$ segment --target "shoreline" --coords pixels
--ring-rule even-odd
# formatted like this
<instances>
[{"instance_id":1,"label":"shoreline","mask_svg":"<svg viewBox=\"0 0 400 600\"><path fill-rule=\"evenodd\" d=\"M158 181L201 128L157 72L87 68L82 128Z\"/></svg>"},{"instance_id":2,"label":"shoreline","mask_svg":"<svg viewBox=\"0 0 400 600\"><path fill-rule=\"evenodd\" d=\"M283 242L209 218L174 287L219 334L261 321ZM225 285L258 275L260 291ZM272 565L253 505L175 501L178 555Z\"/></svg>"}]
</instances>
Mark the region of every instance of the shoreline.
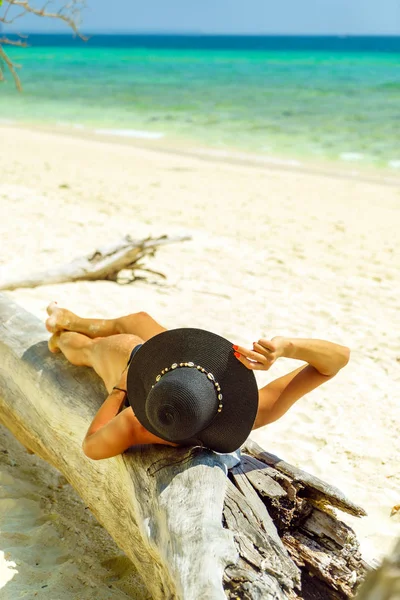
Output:
<instances>
[{"instance_id":1,"label":"shoreline","mask_svg":"<svg viewBox=\"0 0 400 600\"><path fill-rule=\"evenodd\" d=\"M262 155L233 148L221 149L211 146L202 145L194 140L175 138L171 135L159 138L147 139L131 136L125 136L109 133L99 133L94 129L72 125L68 126L60 125L49 126L42 124L9 123L0 119L0 128L46 133L56 136L62 136L123 146L174 156L197 159L210 163L218 163L262 169L327 177L337 179L358 181L396 187L400 187L400 170L393 170L388 167L379 167L350 161L346 162L323 160L319 161L304 157L273 155ZM113 131L101 129L97 128L101 131Z\"/></svg>"}]
</instances>

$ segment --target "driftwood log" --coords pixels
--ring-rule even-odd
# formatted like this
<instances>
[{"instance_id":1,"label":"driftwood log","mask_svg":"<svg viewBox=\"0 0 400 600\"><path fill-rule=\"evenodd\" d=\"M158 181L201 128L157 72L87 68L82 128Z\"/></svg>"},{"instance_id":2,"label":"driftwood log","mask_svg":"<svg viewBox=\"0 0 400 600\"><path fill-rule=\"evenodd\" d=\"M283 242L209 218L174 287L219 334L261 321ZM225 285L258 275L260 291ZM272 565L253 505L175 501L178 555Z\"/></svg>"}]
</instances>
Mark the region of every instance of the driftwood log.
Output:
<instances>
[{"instance_id":1,"label":"driftwood log","mask_svg":"<svg viewBox=\"0 0 400 600\"><path fill-rule=\"evenodd\" d=\"M337 507L358 516L365 512L345 498L339 490L265 452L249 439L241 454L221 455L200 449L187 450L161 446L136 447L123 455L102 461L93 461L85 457L81 449L81 443L90 422L107 394L101 382L89 369L73 367L61 356L56 357L48 352L44 324L0 293L0 420L25 446L60 470L119 546L134 563L155 600L287 599L342 599L351 597L366 572L353 531L337 519L331 507Z\"/></svg>"},{"instance_id":2,"label":"driftwood log","mask_svg":"<svg viewBox=\"0 0 400 600\"><path fill-rule=\"evenodd\" d=\"M102 280L119 281L121 271L130 271L131 277L122 279L124 283L129 283L140 277L135 276L135 271L149 272L164 277L162 273L155 272L145 267L142 262L145 257L154 256L155 252L159 246L177 242L191 240L190 236L182 236L170 237L165 235L157 238L149 238L141 240L136 240L127 235L124 239L112 245L98 249L86 257L79 257L66 265L60 266L41 272L33 273L26 276L0 281L0 291L13 290L19 288L33 288L37 286L85 280Z\"/></svg>"},{"instance_id":3,"label":"driftwood log","mask_svg":"<svg viewBox=\"0 0 400 600\"><path fill-rule=\"evenodd\" d=\"M248 439L243 448L241 464L231 470L230 475L236 483L245 477L257 493L252 495L263 499L263 505L277 530L281 542L298 568L301 582L301 588L281 596L285 598L296 598L330 600L352 598L368 568L360 556L358 541L353 531L336 517L331 507L336 507L343 511L356 516L365 516L365 511L346 498L338 489L309 474L262 450L256 443ZM256 598L252 595L236 594L240 598ZM228 567L231 574L236 567ZM253 525L257 522L253 518Z\"/></svg>"}]
</instances>

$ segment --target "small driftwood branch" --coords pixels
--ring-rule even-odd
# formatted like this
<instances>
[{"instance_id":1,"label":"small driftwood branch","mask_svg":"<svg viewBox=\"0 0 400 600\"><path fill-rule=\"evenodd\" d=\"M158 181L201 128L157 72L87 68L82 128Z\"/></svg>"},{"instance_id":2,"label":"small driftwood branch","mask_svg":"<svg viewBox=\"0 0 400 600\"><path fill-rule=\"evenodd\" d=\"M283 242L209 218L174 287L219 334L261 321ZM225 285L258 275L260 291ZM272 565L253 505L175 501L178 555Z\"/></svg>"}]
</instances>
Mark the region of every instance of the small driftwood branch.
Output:
<instances>
[{"instance_id":1,"label":"small driftwood branch","mask_svg":"<svg viewBox=\"0 0 400 600\"><path fill-rule=\"evenodd\" d=\"M340 491L264 451L250 439L243 448L250 454L221 455L199 448L190 450L158 446L137 447L122 455L103 461L92 461L84 456L81 445L85 432L107 393L92 370L72 366L61 356L50 355L46 341L48 336L43 323L0 294L0 422L10 429L21 443L60 470L119 546L134 563L154 600L225 600L344 600L353 596L366 571L354 532L336 517L331 507L340 503L341 510L360 515L365 512L345 498Z\"/></svg>"},{"instance_id":2,"label":"small driftwood branch","mask_svg":"<svg viewBox=\"0 0 400 600\"><path fill-rule=\"evenodd\" d=\"M78 258L66 265L30 275L25 278L16 278L0 282L0 290L13 290L19 288L32 288L42 285L54 284L86 280L105 280L118 281L118 277L121 271L130 270L131 274L128 283L137 279L134 275L135 270L144 270L141 262L145 257L154 256L158 247L172 243L190 240L190 236L180 236L170 237L165 235L157 238L148 238L141 240L135 240L128 236L117 243L99 249L87 256Z\"/></svg>"}]
</instances>

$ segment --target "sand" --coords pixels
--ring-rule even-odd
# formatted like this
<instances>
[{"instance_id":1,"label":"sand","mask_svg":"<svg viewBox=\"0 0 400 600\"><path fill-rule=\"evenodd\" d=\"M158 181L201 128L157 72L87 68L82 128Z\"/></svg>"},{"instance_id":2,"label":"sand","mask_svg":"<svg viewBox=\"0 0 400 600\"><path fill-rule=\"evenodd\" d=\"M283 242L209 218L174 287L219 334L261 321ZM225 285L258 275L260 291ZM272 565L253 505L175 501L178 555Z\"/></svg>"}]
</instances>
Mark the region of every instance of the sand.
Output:
<instances>
[{"instance_id":1,"label":"sand","mask_svg":"<svg viewBox=\"0 0 400 600\"><path fill-rule=\"evenodd\" d=\"M393 505L400 504L400 352L398 314L400 290L398 245L400 182L379 173L353 173L304 165L304 169L217 159L200 149L172 152L154 142L145 147L36 130L0 127L2 154L0 169L0 279L63 263L129 233L133 236L189 233L193 240L162 248L147 266L166 275L165 282L154 276L126 287L109 282L75 283L17 290L6 294L43 320L46 306L52 299L85 316L109 317L145 309L167 327L192 326L208 328L240 344L249 344L262 336L318 337L348 345L353 350L349 365L325 385L303 398L278 422L255 432L252 437L268 450L334 484L367 510L369 516L361 520L343 516L357 531L365 558L374 563L390 550L400 531L400 517L390 516ZM3 427L0 432L0 599L47 598L54 600L148 598L137 573L63 478L36 456L30 456ZM256 375L261 385L298 366L297 362L282 358L269 371Z\"/></svg>"}]
</instances>

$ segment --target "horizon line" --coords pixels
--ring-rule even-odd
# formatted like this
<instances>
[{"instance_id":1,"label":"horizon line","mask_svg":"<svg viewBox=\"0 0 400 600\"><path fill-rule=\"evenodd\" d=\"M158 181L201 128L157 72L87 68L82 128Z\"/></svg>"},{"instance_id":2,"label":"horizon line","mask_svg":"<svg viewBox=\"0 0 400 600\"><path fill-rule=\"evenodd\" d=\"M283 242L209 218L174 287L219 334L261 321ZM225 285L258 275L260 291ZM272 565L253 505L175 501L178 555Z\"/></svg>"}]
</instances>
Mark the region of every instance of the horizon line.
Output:
<instances>
[{"instance_id":1,"label":"horizon line","mask_svg":"<svg viewBox=\"0 0 400 600\"><path fill-rule=\"evenodd\" d=\"M31 31L23 33L18 33L14 31L8 31L3 29L2 34L11 35L52 35L75 36L79 37L79 34L84 35L97 35L146 36L164 36L187 37L295 37L299 38L306 37L343 38L361 38L384 37L400 38L400 34L384 33L289 33L228 33L192 32L154 31L105 31L101 30L95 31L89 31L81 30L78 34L74 32L64 31L45 32L43 31Z\"/></svg>"}]
</instances>

